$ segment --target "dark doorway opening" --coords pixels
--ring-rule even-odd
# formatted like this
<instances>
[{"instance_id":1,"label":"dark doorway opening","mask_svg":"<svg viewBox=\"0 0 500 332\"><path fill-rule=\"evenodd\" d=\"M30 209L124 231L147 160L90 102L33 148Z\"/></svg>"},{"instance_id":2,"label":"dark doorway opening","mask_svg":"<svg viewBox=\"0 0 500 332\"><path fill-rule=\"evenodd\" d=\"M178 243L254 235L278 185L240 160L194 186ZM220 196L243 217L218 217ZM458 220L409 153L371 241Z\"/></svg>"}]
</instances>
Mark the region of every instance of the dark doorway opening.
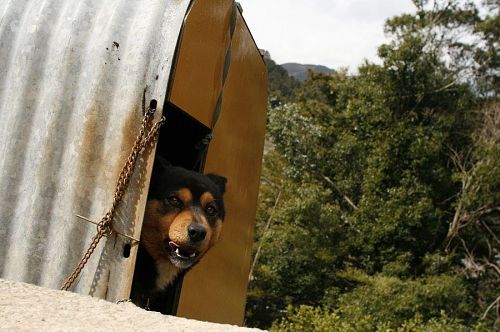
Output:
<instances>
[{"instance_id":1,"label":"dark doorway opening","mask_svg":"<svg viewBox=\"0 0 500 332\"><path fill-rule=\"evenodd\" d=\"M207 135L211 130L189 115L173 105L168 103L164 114L167 120L161 129L156 153L168 160L173 165L201 172L200 165L203 165L203 154L200 155L200 143Z\"/></svg>"},{"instance_id":2,"label":"dark doorway opening","mask_svg":"<svg viewBox=\"0 0 500 332\"><path fill-rule=\"evenodd\" d=\"M210 129L171 103L166 102L164 109L164 115L166 118L166 123L161 127L157 145L156 154L162 157L173 165L200 172L203 172L205 154L200 143L209 134ZM151 299L147 299L146 309L163 313L169 315L176 315L184 275L182 272L165 291ZM147 259L141 252L140 248L137 258L136 269L142 267L141 263L154 264L154 262L138 262L142 259ZM133 282L132 291L133 295L136 285Z\"/></svg>"}]
</instances>

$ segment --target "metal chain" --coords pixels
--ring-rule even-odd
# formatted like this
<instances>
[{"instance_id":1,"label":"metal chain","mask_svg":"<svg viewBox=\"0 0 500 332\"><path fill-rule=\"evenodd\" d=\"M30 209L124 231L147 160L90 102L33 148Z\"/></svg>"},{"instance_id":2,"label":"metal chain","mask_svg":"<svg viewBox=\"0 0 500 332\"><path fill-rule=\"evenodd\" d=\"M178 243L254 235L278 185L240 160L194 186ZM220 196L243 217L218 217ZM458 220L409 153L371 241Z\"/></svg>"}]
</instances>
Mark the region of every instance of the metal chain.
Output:
<instances>
[{"instance_id":1,"label":"metal chain","mask_svg":"<svg viewBox=\"0 0 500 332\"><path fill-rule=\"evenodd\" d=\"M116 185L112 206L97 225L97 233L93 238L91 244L75 269L62 286L60 290L68 290L77 278L95 250L98 244L103 237L108 236L113 232L112 222L115 211L122 199L124 195L134 171L139 154L147 147L153 145L157 138L159 129L166 121L165 116L151 126L151 122L153 118L156 109L150 107L145 113L140 130L130 154L126 162L119 175Z\"/></svg>"}]
</instances>

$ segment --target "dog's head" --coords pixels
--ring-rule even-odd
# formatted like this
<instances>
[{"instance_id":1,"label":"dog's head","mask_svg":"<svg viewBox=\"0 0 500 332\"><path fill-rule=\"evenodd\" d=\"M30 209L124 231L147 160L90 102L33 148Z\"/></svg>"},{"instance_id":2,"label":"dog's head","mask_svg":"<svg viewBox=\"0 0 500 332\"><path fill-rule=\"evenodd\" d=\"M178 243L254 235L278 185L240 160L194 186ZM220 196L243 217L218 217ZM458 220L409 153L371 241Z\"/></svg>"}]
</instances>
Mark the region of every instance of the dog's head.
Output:
<instances>
[{"instance_id":1,"label":"dog's head","mask_svg":"<svg viewBox=\"0 0 500 332\"><path fill-rule=\"evenodd\" d=\"M225 213L222 197L225 191L226 178L213 174L204 175L178 167L169 166L160 160L156 160L154 166L141 238L142 243L150 255L157 261L167 259L176 267L182 269L188 268L194 264L216 243L219 238Z\"/></svg>"}]
</instances>

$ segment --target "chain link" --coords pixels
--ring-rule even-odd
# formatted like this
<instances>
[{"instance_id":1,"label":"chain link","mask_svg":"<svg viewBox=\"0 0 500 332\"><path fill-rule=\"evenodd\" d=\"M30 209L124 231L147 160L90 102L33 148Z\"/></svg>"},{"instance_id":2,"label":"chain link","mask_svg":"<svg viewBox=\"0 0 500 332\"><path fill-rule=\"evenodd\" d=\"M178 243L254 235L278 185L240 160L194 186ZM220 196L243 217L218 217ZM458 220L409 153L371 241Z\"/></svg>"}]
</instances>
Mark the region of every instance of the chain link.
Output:
<instances>
[{"instance_id":1,"label":"chain link","mask_svg":"<svg viewBox=\"0 0 500 332\"><path fill-rule=\"evenodd\" d=\"M141 152L146 148L153 145L157 138L159 129L166 121L164 116L157 122L151 125L155 113L155 109L149 108L145 113L138 136L124 166L121 171L117 181L113 198L112 206L97 225L97 232L92 241L88 249L75 269L62 286L60 290L68 290L79 275L92 255L101 239L110 235L113 231L112 222L115 211L122 199L125 193L135 168L137 159Z\"/></svg>"}]
</instances>

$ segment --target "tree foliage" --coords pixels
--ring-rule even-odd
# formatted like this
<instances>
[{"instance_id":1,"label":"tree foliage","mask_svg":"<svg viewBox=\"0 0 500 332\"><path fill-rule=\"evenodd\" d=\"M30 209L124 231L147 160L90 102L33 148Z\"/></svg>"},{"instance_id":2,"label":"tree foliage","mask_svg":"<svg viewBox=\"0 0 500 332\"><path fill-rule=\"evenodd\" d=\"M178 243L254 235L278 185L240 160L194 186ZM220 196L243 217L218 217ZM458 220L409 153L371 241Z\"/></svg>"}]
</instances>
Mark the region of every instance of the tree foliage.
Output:
<instances>
[{"instance_id":1,"label":"tree foliage","mask_svg":"<svg viewBox=\"0 0 500 332\"><path fill-rule=\"evenodd\" d=\"M356 76L340 71L332 75L313 74L286 99L272 105L269 111L268 135L274 147L265 157L258 215L255 264L251 275L246 319L248 325L284 330L333 330L351 331L395 329L400 331L478 328L499 327L500 251L500 172L499 157L500 153L498 85L498 1L487 1L485 15L472 3L460 1L435 2L415 1L418 13L391 18L385 28L392 41L379 47L380 65L366 63L359 67Z\"/></svg>"},{"instance_id":2,"label":"tree foliage","mask_svg":"<svg viewBox=\"0 0 500 332\"><path fill-rule=\"evenodd\" d=\"M405 321L397 328L392 328L392 322L386 319L382 322L376 322L372 316L365 316L360 319L355 321L349 320L340 313L323 308L302 305L296 308L290 307L286 319L275 322L269 331L274 332L316 331L321 332L364 332L375 331L380 332L384 331L407 332L461 332L470 331L471 329L461 323L460 320L448 317L444 312L440 312L440 316L425 321L421 316L417 315L413 318ZM479 322L472 330L472 331L479 332L487 331L487 327Z\"/></svg>"},{"instance_id":3,"label":"tree foliage","mask_svg":"<svg viewBox=\"0 0 500 332\"><path fill-rule=\"evenodd\" d=\"M269 96L269 102L273 107L281 104L290 101L293 96L295 92L300 86L300 82L293 77L290 77L285 69L281 66L276 64L270 57L269 53L267 52L264 57L266 64L268 72Z\"/></svg>"}]
</instances>

